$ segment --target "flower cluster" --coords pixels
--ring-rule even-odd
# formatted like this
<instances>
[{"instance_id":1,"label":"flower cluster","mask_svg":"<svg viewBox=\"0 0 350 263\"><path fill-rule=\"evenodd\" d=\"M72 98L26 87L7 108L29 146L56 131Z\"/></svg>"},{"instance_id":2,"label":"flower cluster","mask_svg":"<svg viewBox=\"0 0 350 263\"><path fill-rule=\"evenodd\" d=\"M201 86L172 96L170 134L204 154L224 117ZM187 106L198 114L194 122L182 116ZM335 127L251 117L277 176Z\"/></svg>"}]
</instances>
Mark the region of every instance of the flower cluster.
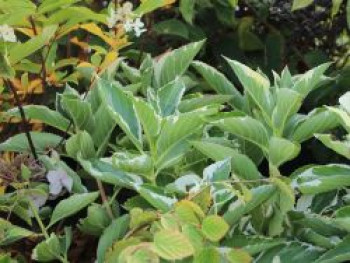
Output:
<instances>
[{"instance_id":1,"label":"flower cluster","mask_svg":"<svg viewBox=\"0 0 350 263\"><path fill-rule=\"evenodd\" d=\"M16 42L17 40L15 33L13 28L5 24L4 25L0 25L0 39L1 39L6 42Z\"/></svg>"},{"instance_id":2,"label":"flower cluster","mask_svg":"<svg viewBox=\"0 0 350 263\"><path fill-rule=\"evenodd\" d=\"M116 24L123 24L123 26L126 32L134 32L134 34L138 37L144 32L147 30L144 27L144 23L142 22L140 17L135 17L135 16L132 11L133 10L133 6L131 2L125 2L122 6L115 10L110 9L109 13L109 17L107 19L109 29L110 28L112 28L116 26Z\"/></svg>"}]
</instances>

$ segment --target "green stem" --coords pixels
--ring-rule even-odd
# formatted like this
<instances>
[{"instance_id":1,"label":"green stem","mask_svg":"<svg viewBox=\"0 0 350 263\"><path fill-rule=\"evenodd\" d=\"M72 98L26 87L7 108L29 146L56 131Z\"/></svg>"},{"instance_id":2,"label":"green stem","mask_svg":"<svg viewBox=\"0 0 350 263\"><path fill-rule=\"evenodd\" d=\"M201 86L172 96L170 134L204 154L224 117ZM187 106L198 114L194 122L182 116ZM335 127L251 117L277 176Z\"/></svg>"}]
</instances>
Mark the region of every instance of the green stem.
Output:
<instances>
[{"instance_id":1,"label":"green stem","mask_svg":"<svg viewBox=\"0 0 350 263\"><path fill-rule=\"evenodd\" d=\"M40 228L43 235L44 235L45 239L48 239L49 237L49 235L42 221L43 220L41 220L36 208L34 206L32 202L33 201L29 201L29 204L33 214Z\"/></svg>"}]
</instances>

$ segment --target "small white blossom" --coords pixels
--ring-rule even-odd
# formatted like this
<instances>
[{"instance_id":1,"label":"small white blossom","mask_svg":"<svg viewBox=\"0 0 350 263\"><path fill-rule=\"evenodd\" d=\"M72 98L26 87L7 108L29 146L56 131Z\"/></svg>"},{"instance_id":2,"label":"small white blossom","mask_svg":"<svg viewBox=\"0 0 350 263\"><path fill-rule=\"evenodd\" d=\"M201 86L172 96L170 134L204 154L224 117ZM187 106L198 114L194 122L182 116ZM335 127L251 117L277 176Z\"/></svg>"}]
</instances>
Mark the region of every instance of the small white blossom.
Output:
<instances>
[{"instance_id":1,"label":"small white blossom","mask_svg":"<svg viewBox=\"0 0 350 263\"><path fill-rule=\"evenodd\" d=\"M135 34L138 37L140 37L142 33L146 31L145 27L144 29L144 24L141 20L141 18L136 18L133 25Z\"/></svg>"},{"instance_id":2,"label":"small white blossom","mask_svg":"<svg viewBox=\"0 0 350 263\"><path fill-rule=\"evenodd\" d=\"M109 28L113 28L117 23L124 23L131 18L133 6L131 2L125 2L123 5L116 10L110 9L109 12L109 17L107 18L108 26Z\"/></svg>"},{"instance_id":3,"label":"small white blossom","mask_svg":"<svg viewBox=\"0 0 350 263\"><path fill-rule=\"evenodd\" d=\"M63 188L64 188L70 192L72 190L73 182L72 178L68 176L66 172L62 170L52 170L47 173L47 179L49 183L50 194L54 196L56 196L62 192Z\"/></svg>"},{"instance_id":4,"label":"small white blossom","mask_svg":"<svg viewBox=\"0 0 350 263\"><path fill-rule=\"evenodd\" d=\"M13 28L5 24L6 25L0 25L0 39L1 39L6 42L16 42L17 40L15 33Z\"/></svg>"}]
</instances>

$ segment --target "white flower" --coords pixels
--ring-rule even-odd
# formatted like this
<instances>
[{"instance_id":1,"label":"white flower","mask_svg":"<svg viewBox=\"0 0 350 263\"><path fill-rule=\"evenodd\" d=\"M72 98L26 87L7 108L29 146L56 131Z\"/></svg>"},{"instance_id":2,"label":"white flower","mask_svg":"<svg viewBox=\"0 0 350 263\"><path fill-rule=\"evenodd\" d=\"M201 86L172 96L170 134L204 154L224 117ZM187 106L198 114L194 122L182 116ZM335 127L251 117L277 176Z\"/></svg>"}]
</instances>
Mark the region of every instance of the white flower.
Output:
<instances>
[{"instance_id":1,"label":"white flower","mask_svg":"<svg viewBox=\"0 0 350 263\"><path fill-rule=\"evenodd\" d=\"M134 31L136 36L139 37L140 37L142 33L146 31L145 27L144 29L144 24L141 20L140 18L136 18L134 22Z\"/></svg>"},{"instance_id":2,"label":"white flower","mask_svg":"<svg viewBox=\"0 0 350 263\"><path fill-rule=\"evenodd\" d=\"M15 33L13 28L5 24L6 25L0 25L0 39L1 39L6 42L16 42L17 40Z\"/></svg>"},{"instance_id":3,"label":"white flower","mask_svg":"<svg viewBox=\"0 0 350 263\"><path fill-rule=\"evenodd\" d=\"M63 189L64 188L70 192L72 188L73 182L72 178L68 176L66 172L62 170L52 170L48 172L46 176L49 183L50 194L55 196L59 194Z\"/></svg>"},{"instance_id":4,"label":"white flower","mask_svg":"<svg viewBox=\"0 0 350 263\"><path fill-rule=\"evenodd\" d=\"M120 7L116 10L110 9L109 12L109 17L107 18L108 26L109 28L113 28L117 23L124 23L128 20L129 20L132 15L132 12L133 6L131 2L125 2L122 7Z\"/></svg>"},{"instance_id":5,"label":"white flower","mask_svg":"<svg viewBox=\"0 0 350 263\"><path fill-rule=\"evenodd\" d=\"M128 32L132 32L132 30L135 34L135 36L140 37L143 32L148 31L144 28L144 24L139 17L134 20L129 19L125 21L124 26L125 31Z\"/></svg>"}]
</instances>

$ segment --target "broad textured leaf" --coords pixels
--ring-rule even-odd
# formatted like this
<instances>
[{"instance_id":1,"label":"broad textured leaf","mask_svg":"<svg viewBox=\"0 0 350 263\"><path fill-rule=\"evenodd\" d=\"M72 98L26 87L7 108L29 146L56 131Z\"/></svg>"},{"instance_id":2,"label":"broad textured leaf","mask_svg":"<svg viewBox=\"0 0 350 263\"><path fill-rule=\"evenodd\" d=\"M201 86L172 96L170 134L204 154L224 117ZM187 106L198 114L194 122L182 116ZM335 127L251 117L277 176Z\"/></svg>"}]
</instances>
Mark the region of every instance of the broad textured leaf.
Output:
<instances>
[{"instance_id":1,"label":"broad textured leaf","mask_svg":"<svg viewBox=\"0 0 350 263\"><path fill-rule=\"evenodd\" d=\"M309 113L305 120L300 123L296 128L292 136L292 140L300 143L311 138L314 134L318 133L322 133L326 131L336 127L339 123L338 119L334 113L329 111L317 111Z\"/></svg>"},{"instance_id":2,"label":"broad textured leaf","mask_svg":"<svg viewBox=\"0 0 350 263\"><path fill-rule=\"evenodd\" d=\"M149 144L153 155L155 150L154 148L155 144L155 140L158 135L160 131L161 125L161 118L151 106L151 105L140 99L134 98L134 104L135 110L140 121Z\"/></svg>"},{"instance_id":3,"label":"broad textured leaf","mask_svg":"<svg viewBox=\"0 0 350 263\"><path fill-rule=\"evenodd\" d=\"M329 250L316 260L315 263L336 263L345 262L349 260L350 260L350 237L348 236L339 244L334 248L330 250Z\"/></svg>"},{"instance_id":4,"label":"broad textured leaf","mask_svg":"<svg viewBox=\"0 0 350 263\"><path fill-rule=\"evenodd\" d=\"M326 146L334 151L348 159L350 159L350 140L348 139L341 141L333 139L332 135L322 134L316 134L315 137L319 140Z\"/></svg>"},{"instance_id":5,"label":"broad textured leaf","mask_svg":"<svg viewBox=\"0 0 350 263\"><path fill-rule=\"evenodd\" d=\"M270 83L268 79L259 73L253 70L237 61L226 59L229 64L235 72L238 78L243 86L245 91L263 113L267 115L270 113L272 104L271 99L271 95L269 90L270 86Z\"/></svg>"},{"instance_id":6,"label":"broad textured leaf","mask_svg":"<svg viewBox=\"0 0 350 263\"><path fill-rule=\"evenodd\" d=\"M209 182L214 182L228 180L230 176L231 170L231 160L230 158L226 158L225 160L214 162L216 163L212 164L204 169L203 174L203 179Z\"/></svg>"},{"instance_id":7,"label":"broad textured leaf","mask_svg":"<svg viewBox=\"0 0 350 263\"><path fill-rule=\"evenodd\" d=\"M232 156L231 161L232 168L239 178L246 180L255 180L261 178L262 176L255 165L252 160L245 155L240 153L235 149L218 144L210 142L202 141L192 141L191 143L194 147L205 155L212 159L216 161L220 161Z\"/></svg>"},{"instance_id":8,"label":"broad textured leaf","mask_svg":"<svg viewBox=\"0 0 350 263\"><path fill-rule=\"evenodd\" d=\"M190 256L194 254L194 249L188 238L183 234L179 232L172 230L162 230L154 234L154 248L157 254L161 257L167 260L178 260L183 259Z\"/></svg>"},{"instance_id":9,"label":"broad textured leaf","mask_svg":"<svg viewBox=\"0 0 350 263\"><path fill-rule=\"evenodd\" d=\"M214 123L223 130L231 133L235 135L253 143L260 147L263 151L268 152L268 133L262 123L248 116L244 117L226 118Z\"/></svg>"},{"instance_id":10,"label":"broad textured leaf","mask_svg":"<svg viewBox=\"0 0 350 263\"><path fill-rule=\"evenodd\" d=\"M274 248L269 250L262 254L263 255L256 260L257 263L274 263L274 259L280 262L291 262L306 263L315 262L318 257L323 253L323 250L317 247L315 247L306 243L305 244L296 242L286 242L286 244Z\"/></svg>"},{"instance_id":11,"label":"broad textured leaf","mask_svg":"<svg viewBox=\"0 0 350 263\"><path fill-rule=\"evenodd\" d=\"M329 68L330 64L331 63L326 63L318 66L301 75L299 79L294 83L293 89L301 94L305 97L313 90L319 87L319 85L323 79L325 71Z\"/></svg>"},{"instance_id":12,"label":"broad textured leaf","mask_svg":"<svg viewBox=\"0 0 350 263\"><path fill-rule=\"evenodd\" d=\"M59 239L53 232L50 237L47 239L41 242L33 249L32 258L40 262L47 262L56 260L60 258L61 258L61 248Z\"/></svg>"},{"instance_id":13,"label":"broad textured leaf","mask_svg":"<svg viewBox=\"0 0 350 263\"><path fill-rule=\"evenodd\" d=\"M78 155L85 159L90 159L96 157L96 151L95 153L94 143L90 135L85 131L80 131L72 136L67 140L65 145L66 151L69 156L73 158L77 158L79 156Z\"/></svg>"},{"instance_id":14,"label":"broad textured leaf","mask_svg":"<svg viewBox=\"0 0 350 263\"><path fill-rule=\"evenodd\" d=\"M91 132L94 130L95 126L95 121L93 117L92 112L91 106L88 102L84 101L79 98L72 98L72 96L68 95L62 95L61 98L60 102L63 109L68 113L74 124L77 130L88 130L86 131Z\"/></svg>"},{"instance_id":15,"label":"broad textured leaf","mask_svg":"<svg viewBox=\"0 0 350 263\"><path fill-rule=\"evenodd\" d=\"M224 245L230 247L238 248L242 249L252 255L255 255L259 253L280 245L285 243L286 241L285 239L281 238L275 238L267 237L256 235L247 236L245 235L233 235L233 236L223 240L222 243Z\"/></svg>"},{"instance_id":16,"label":"broad textured leaf","mask_svg":"<svg viewBox=\"0 0 350 263\"><path fill-rule=\"evenodd\" d=\"M98 192L90 192L92 193L75 194L71 196L66 199L59 202L55 208L52 214L50 221L49 226L51 226L62 219L70 216L73 215L87 206L98 198L99 194Z\"/></svg>"},{"instance_id":17,"label":"broad textured leaf","mask_svg":"<svg viewBox=\"0 0 350 263\"><path fill-rule=\"evenodd\" d=\"M0 246L6 246L24 238L29 237L35 234L35 233L28 230L24 228L19 227L10 223L10 222L4 219L0 218L0 234L1 238L0 242Z\"/></svg>"},{"instance_id":18,"label":"broad textured leaf","mask_svg":"<svg viewBox=\"0 0 350 263\"><path fill-rule=\"evenodd\" d=\"M214 247L204 247L199 253L195 255L193 263L209 263L220 262L221 258L219 251Z\"/></svg>"},{"instance_id":19,"label":"broad textured leaf","mask_svg":"<svg viewBox=\"0 0 350 263\"><path fill-rule=\"evenodd\" d=\"M339 98L339 103L343 109L347 111L348 114L350 114L350 92L347 92Z\"/></svg>"},{"instance_id":20,"label":"broad textured leaf","mask_svg":"<svg viewBox=\"0 0 350 263\"><path fill-rule=\"evenodd\" d=\"M158 87L161 87L170 82L174 80L184 74L190 65L192 61L199 51L203 45L205 41L202 41L189 44L173 51L164 55L159 61L155 63L155 72L154 70L155 77L155 81Z\"/></svg>"},{"instance_id":21,"label":"broad textured leaf","mask_svg":"<svg viewBox=\"0 0 350 263\"><path fill-rule=\"evenodd\" d=\"M195 8L196 0L181 0L180 3L179 9L181 13L182 16L187 23L192 24L193 19L195 14Z\"/></svg>"},{"instance_id":22,"label":"broad textured leaf","mask_svg":"<svg viewBox=\"0 0 350 263\"><path fill-rule=\"evenodd\" d=\"M187 141L192 135L198 132L202 129L204 122L201 117L200 113L188 113L186 114L182 114L178 116L171 116L165 119L161 132L157 141L157 157L158 155L156 166L157 164L158 169L162 169L166 167L179 161L184 155L189 148L189 144Z\"/></svg>"},{"instance_id":23,"label":"broad textured leaf","mask_svg":"<svg viewBox=\"0 0 350 263\"><path fill-rule=\"evenodd\" d=\"M327 107L328 110L337 117L342 125L347 131L349 134L350 132L350 114L348 113L344 110L338 108L332 107Z\"/></svg>"},{"instance_id":24,"label":"broad textured leaf","mask_svg":"<svg viewBox=\"0 0 350 263\"><path fill-rule=\"evenodd\" d=\"M232 203L229 207L227 211L224 215L224 218L228 224L232 226L233 224L237 223L237 221L241 219L242 216L248 213L263 203L268 199L272 197L276 190L276 187L272 185L264 185L252 189L251 192L252 196L250 200L245 203L243 201L239 200L238 200ZM238 204L236 203L235 202L238 202Z\"/></svg>"},{"instance_id":25,"label":"broad textured leaf","mask_svg":"<svg viewBox=\"0 0 350 263\"><path fill-rule=\"evenodd\" d=\"M52 25L44 28L41 34L32 38L26 42L22 44L19 44L12 48L9 52L9 58L11 65L12 65L16 64L37 51L42 48L45 44L48 44L48 42L54 35L56 31L58 26L56 25Z\"/></svg>"},{"instance_id":26,"label":"broad textured leaf","mask_svg":"<svg viewBox=\"0 0 350 263\"><path fill-rule=\"evenodd\" d=\"M121 128L122 128L129 138L135 145L137 148L142 149L142 138L140 122L136 114L131 97L121 90L121 87L112 84L100 78L98 85L99 90L102 101L106 102L110 111L116 119Z\"/></svg>"},{"instance_id":27,"label":"broad textured leaf","mask_svg":"<svg viewBox=\"0 0 350 263\"><path fill-rule=\"evenodd\" d=\"M56 128L62 131L66 131L69 125L69 120L67 119L63 116L57 111L52 110L45 106L39 105L25 105L27 106L23 106L24 111L27 119L30 119L39 120L44 123L48 125ZM18 109L17 108L13 108L7 112L8 115L13 116L20 117L20 114Z\"/></svg>"},{"instance_id":28,"label":"broad textured leaf","mask_svg":"<svg viewBox=\"0 0 350 263\"><path fill-rule=\"evenodd\" d=\"M269 160L274 166L278 167L286 162L291 160L295 158L299 153L301 148L300 144L294 143L291 141L284 139L285 138L272 137L269 142Z\"/></svg>"},{"instance_id":29,"label":"broad textured leaf","mask_svg":"<svg viewBox=\"0 0 350 263\"><path fill-rule=\"evenodd\" d=\"M209 85L212 88L219 94L228 95L232 95L233 97L230 104L238 109L243 109L244 101L244 97L226 77L220 72L214 68L200 61L196 61L192 63L194 68L198 71Z\"/></svg>"},{"instance_id":30,"label":"broad textured leaf","mask_svg":"<svg viewBox=\"0 0 350 263\"><path fill-rule=\"evenodd\" d=\"M302 96L297 92L290 89L284 88L282 88L277 91L277 102L272 114L272 121L274 125L274 127L280 136L283 135L283 132L286 124L289 117L298 112L302 102Z\"/></svg>"},{"instance_id":31,"label":"broad textured leaf","mask_svg":"<svg viewBox=\"0 0 350 263\"><path fill-rule=\"evenodd\" d=\"M104 231L101 237L98 242L97 251L97 262L100 263L104 263L105 261L105 255L108 250L115 242L116 241L122 239L128 231L130 218L129 215L124 215L114 220Z\"/></svg>"},{"instance_id":32,"label":"broad textured leaf","mask_svg":"<svg viewBox=\"0 0 350 263\"><path fill-rule=\"evenodd\" d=\"M217 242L223 238L226 234L229 229L229 226L222 217L215 215L210 215L203 220L202 224L202 228L201 228L203 233L206 238L213 242Z\"/></svg>"},{"instance_id":33,"label":"broad textured leaf","mask_svg":"<svg viewBox=\"0 0 350 263\"><path fill-rule=\"evenodd\" d=\"M163 117L169 116L175 114L178 110L178 106L180 103L182 97L186 89L185 85L183 81L177 78L172 82L170 82L158 90L157 95L158 95L159 103L160 110Z\"/></svg>"},{"instance_id":34,"label":"broad textured leaf","mask_svg":"<svg viewBox=\"0 0 350 263\"><path fill-rule=\"evenodd\" d=\"M229 251L226 256L229 262L232 263L250 263L254 260L253 259L248 253L243 250L239 250L237 249L235 250L233 249Z\"/></svg>"},{"instance_id":35,"label":"broad textured leaf","mask_svg":"<svg viewBox=\"0 0 350 263\"><path fill-rule=\"evenodd\" d=\"M143 182L142 178L136 175L130 173L126 173L114 167L111 163L101 159L84 160L78 156L79 163L80 163L84 170L88 173L93 177L106 183L112 184L118 186L124 187L132 189L136 186L142 184Z\"/></svg>"},{"instance_id":36,"label":"broad textured leaf","mask_svg":"<svg viewBox=\"0 0 350 263\"><path fill-rule=\"evenodd\" d=\"M183 113L192 111L200 109L200 108L209 107L213 105L221 105L228 102L232 99L232 95L206 95L202 96L201 94L201 96L194 98L186 99L182 100L178 107L179 111Z\"/></svg>"},{"instance_id":37,"label":"broad textured leaf","mask_svg":"<svg viewBox=\"0 0 350 263\"><path fill-rule=\"evenodd\" d=\"M298 188L303 194L317 194L334 190L349 186L350 186L350 167L345 165L328 164L330 165L319 166L315 166L305 170L298 174L295 180L295 184Z\"/></svg>"},{"instance_id":38,"label":"broad textured leaf","mask_svg":"<svg viewBox=\"0 0 350 263\"><path fill-rule=\"evenodd\" d=\"M116 121L108 110L106 105L101 103L98 109L94 115L95 123L95 128L92 133L91 136L93 140L95 145L98 149L99 156L106 147L109 141L111 135L117 123Z\"/></svg>"},{"instance_id":39,"label":"broad textured leaf","mask_svg":"<svg viewBox=\"0 0 350 263\"><path fill-rule=\"evenodd\" d=\"M174 205L177 201L178 201L176 197L171 197L165 194L165 190L160 187L157 187L149 185L144 184L136 187L136 191L149 203L155 208L164 212L168 212Z\"/></svg>"},{"instance_id":40,"label":"broad textured leaf","mask_svg":"<svg viewBox=\"0 0 350 263\"><path fill-rule=\"evenodd\" d=\"M80 1L82 0L45 0L38 8L38 13L42 14L45 13L55 11L60 8L66 8L71 5Z\"/></svg>"},{"instance_id":41,"label":"broad textured leaf","mask_svg":"<svg viewBox=\"0 0 350 263\"><path fill-rule=\"evenodd\" d=\"M49 149L52 148L56 147L61 141L61 137L50 133L38 132L30 132L31 135L35 149L40 153L45 152ZM0 151L26 152L30 152L30 149L29 144L27 138L24 133L21 133L10 138L4 142L0 144Z\"/></svg>"}]
</instances>

